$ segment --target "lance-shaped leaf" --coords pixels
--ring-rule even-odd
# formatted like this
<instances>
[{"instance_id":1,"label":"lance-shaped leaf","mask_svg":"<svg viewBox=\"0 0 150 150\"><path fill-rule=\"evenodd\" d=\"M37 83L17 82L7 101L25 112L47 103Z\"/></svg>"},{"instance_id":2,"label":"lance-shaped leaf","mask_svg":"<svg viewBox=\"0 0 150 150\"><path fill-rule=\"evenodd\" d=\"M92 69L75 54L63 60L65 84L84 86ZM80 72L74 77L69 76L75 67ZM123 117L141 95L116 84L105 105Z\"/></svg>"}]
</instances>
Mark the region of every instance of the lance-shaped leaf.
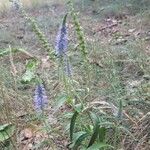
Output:
<instances>
[{"instance_id":1,"label":"lance-shaped leaf","mask_svg":"<svg viewBox=\"0 0 150 150\"><path fill-rule=\"evenodd\" d=\"M68 147L74 149L72 150L77 150L80 145L81 147L82 142L90 135L86 132L80 131L82 132L79 132L75 133L73 137L73 141L71 145Z\"/></svg>"},{"instance_id":2,"label":"lance-shaped leaf","mask_svg":"<svg viewBox=\"0 0 150 150\"><path fill-rule=\"evenodd\" d=\"M11 124L3 124L5 125L0 125L0 142L5 142L3 141L7 140L13 135L15 130L15 126Z\"/></svg>"},{"instance_id":3,"label":"lance-shaped leaf","mask_svg":"<svg viewBox=\"0 0 150 150\"><path fill-rule=\"evenodd\" d=\"M90 141L88 145L88 147L92 146L96 140L99 134L99 118L93 113L91 113L91 119L92 117L94 124L95 122L94 126L93 133L91 137Z\"/></svg>"},{"instance_id":4,"label":"lance-shaped leaf","mask_svg":"<svg viewBox=\"0 0 150 150\"><path fill-rule=\"evenodd\" d=\"M76 110L71 119L70 128L70 140L72 141L73 140L73 136L74 128L76 121L76 119L79 114Z\"/></svg>"}]
</instances>

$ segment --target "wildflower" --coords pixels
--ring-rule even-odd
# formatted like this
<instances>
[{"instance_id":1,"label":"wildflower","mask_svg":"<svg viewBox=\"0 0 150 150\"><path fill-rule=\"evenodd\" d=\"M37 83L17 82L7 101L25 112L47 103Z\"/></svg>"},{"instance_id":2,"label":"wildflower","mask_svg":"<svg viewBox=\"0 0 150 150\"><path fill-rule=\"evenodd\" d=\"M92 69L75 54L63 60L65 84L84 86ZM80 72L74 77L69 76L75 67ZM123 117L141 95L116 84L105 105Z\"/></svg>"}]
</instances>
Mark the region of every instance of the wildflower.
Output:
<instances>
[{"instance_id":1,"label":"wildflower","mask_svg":"<svg viewBox=\"0 0 150 150\"><path fill-rule=\"evenodd\" d=\"M66 18L67 16L66 14L63 20L63 22L58 32L57 38L56 39L56 43L55 47L56 51L56 55L61 56L65 55L66 53L67 48L68 44L67 33Z\"/></svg>"},{"instance_id":2,"label":"wildflower","mask_svg":"<svg viewBox=\"0 0 150 150\"><path fill-rule=\"evenodd\" d=\"M38 112L42 112L44 108L48 102L47 98L46 91L43 84L40 84L36 86L34 98L34 102L35 110Z\"/></svg>"}]
</instances>

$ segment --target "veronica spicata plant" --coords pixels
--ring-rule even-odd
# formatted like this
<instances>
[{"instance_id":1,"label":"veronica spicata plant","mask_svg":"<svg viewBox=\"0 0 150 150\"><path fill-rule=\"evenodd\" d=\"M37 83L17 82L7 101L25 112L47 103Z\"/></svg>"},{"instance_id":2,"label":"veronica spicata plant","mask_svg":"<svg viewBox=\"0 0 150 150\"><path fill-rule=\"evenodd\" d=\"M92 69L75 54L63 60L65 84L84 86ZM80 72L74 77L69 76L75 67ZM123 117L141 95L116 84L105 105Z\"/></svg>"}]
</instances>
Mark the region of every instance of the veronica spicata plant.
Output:
<instances>
[{"instance_id":1,"label":"veronica spicata plant","mask_svg":"<svg viewBox=\"0 0 150 150\"><path fill-rule=\"evenodd\" d=\"M63 20L63 21L62 25L61 25L56 38L56 45L55 43L56 55L58 56L62 56L66 55L67 48L68 44L68 36L66 22L67 14L66 14Z\"/></svg>"},{"instance_id":2,"label":"veronica spicata plant","mask_svg":"<svg viewBox=\"0 0 150 150\"><path fill-rule=\"evenodd\" d=\"M66 22L67 16L67 14L66 14L63 19L62 25L61 25L57 35L56 40L55 46L56 54L60 59L60 65L63 67L65 67L65 73L67 76L71 76L72 72L70 63L69 62L68 56L67 55L68 39L68 34Z\"/></svg>"},{"instance_id":3,"label":"veronica spicata plant","mask_svg":"<svg viewBox=\"0 0 150 150\"><path fill-rule=\"evenodd\" d=\"M44 109L48 102L48 97L47 99L46 91L43 84L38 84L36 87L34 95L34 105L35 109L38 113L42 113Z\"/></svg>"}]
</instances>

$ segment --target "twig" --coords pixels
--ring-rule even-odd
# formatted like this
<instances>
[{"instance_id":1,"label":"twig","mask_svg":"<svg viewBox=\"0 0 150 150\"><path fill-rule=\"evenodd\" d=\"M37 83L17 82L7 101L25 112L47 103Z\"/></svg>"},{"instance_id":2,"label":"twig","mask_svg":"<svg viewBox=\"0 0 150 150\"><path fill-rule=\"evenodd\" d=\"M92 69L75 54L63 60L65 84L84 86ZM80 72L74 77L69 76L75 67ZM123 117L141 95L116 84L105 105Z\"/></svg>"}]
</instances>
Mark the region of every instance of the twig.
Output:
<instances>
[{"instance_id":1,"label":"twig","mask_svg":"<svg viewBox=\"0 0 150 150\"><path fill-rule=\"evenodd\" d=\"M14 62L12 54L12 50L10 46L9 47L10 52L9 55L10 61L12 69L12 74L15 78L17 73L16 65L15 67Z\"/></svg>"},{"instance_id":2,"label":"twig","mask_svg":"<svg viewBox=\"0 0 150 150\"><path fill-rule=\"evenodd\" d=\"M119 24L115 23L113 24L112 24L108 26L103 27L94 32L95 35L97 32L100 32L109 28L111 28L118 25Z\"/></svg>"}]
</instances>

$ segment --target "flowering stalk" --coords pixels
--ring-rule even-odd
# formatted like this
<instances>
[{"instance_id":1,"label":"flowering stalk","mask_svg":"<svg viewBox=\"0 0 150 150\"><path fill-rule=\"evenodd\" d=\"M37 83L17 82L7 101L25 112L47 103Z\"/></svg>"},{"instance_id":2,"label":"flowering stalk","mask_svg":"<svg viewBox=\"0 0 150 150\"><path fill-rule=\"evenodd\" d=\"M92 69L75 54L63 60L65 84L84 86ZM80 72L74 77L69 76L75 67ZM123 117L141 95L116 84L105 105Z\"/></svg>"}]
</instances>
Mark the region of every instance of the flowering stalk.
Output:
<instances>
[{"instance_id":1,"label":"flowering stalk","mask_svg":"<svg viewBox=\"0 0 150 150\"><path fill-rule=\"evenodd\" d=\"M67 14L66 14L63 20L63 22L58 32L56 39L55 50L56 48L56 55L58 56L62 56L66 55L67 48L68 44L67 33L67 29L66 22Z\"/></svg>"},{"instance_id":2,"label":"flowering stalk","mask_svg":"<svg viewBox=\"0 0 150 150\"><path fill-rule=\"evenodd\" d=\"M65 72L67 76L71 76L71 68L68 58L66 51L67 53L68 40L67 38L68 36L66 22L67 14L66 14L63 19L63 21L61 26L59 30L57 35L56 40L55 46L56 54L59 58L59 63L61 67L62 68L63 66L63 69L64 67L63 72L65 68Z\"/></svg>"},{"instance_id":3,"label":"flowering stalk","mask_svg":"<svg viewBox=\"0 0 150 150\"><path fill-rule=\"evenodd\" d=\"M75 13L73 6L73 4L71 4L71 14L75 28L76 31L79 44L79 47L83 58L83 62L84 61L88 62L87 56L86 43L84 35L82 28L78 19L77 13Z\"/></svg>"},{"instance_id":4,"label":"flowering stalk","mask_svg":"<svg viewBox=\"0 0 150 150\"><path fill-rule=\"evenodd\" d=\"M65 72L68 77L71 77L72 75L72 70L69 60L68 61L67 57L65 57Z\"/></svg>"},{"instance_id":5,"label":"flowering stalk","mask_svg":"<svg viewBox=\"0 0 150 150\"><path fill-rule=\"evenodd\" d=\"M22 7L22 2L21 4L20 0L12 0L13 5L14 9L18 11L19 11L20 9L21 13L26 20L28 20L31 25L33 31L36 35L39 40L44 48L49 54L49 55L52 59L54 57L54 53L51 49L50 45L47 39L46 38L46 37L42 32L38 26L37 22L31 17L29 16L28 15L24 9Z\"/></svg>"},{"instance_id":6,"label":"flowering stalk","mask_svg":"<svg viewBox=\"0 0 150 150\"><path fill-rule=\"evenodd\" d=\"M48 101L46 93L46 91L43 84L38 84L36 87L35 91L34 100L34 106L36 111L40 113L43 111L45 106L47 105Z\"/></svg>"}]
</instances>

